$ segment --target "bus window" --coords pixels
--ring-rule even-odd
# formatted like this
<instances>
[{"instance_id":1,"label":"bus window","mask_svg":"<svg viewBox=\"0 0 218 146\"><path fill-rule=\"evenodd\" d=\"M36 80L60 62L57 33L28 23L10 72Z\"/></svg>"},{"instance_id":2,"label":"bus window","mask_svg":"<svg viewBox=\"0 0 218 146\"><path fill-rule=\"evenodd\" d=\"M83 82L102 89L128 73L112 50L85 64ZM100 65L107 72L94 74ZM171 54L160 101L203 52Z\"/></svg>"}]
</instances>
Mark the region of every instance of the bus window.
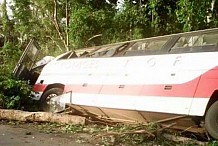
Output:
<instances>
[{"instance_id":1,"label":"bus window","mask_svg":"<svg viewBox=\"0 0 218 146\"><path fill-rule=\"evenodd\" d=\"M164 39L160 39L156 40L157 39L150 40L140 41L135 44L131 47L131 50L161 50L161 49L165 43L170 39L168 38L162 38Z\"/></svg>"},{"instance_id":2,"label":"bus window","mask_svg":"<svg viewBox=\"0 0 218 146\"><path fill-rule=\"evenodd\" d=\"M90 55L93 57L111 57L113 56L118 52L123 49L124 45L125 44L115 44L117 45L113 45L105 46L101 48L94 52L92 52L94 53Z\"/></svg>"},{"instance_id":3,"label":"bus window","mask_svg":"<svg viewBox=\"0 0 218 146\"><path fill-rule=\"evenodd\" d=\"M196 52L213 51L217 51L217 46L216 46L218 43L217 37L218 39L218 34L216 33L210 33L206 34L203 34L191 36L183 36L179 38L179 39L171 49L170 52L173 53L189 53Z\"/></svg>"},{"instance_id":4,"label":"bus window","mask_svg":"<svg viewBox=\"0 0 218 146\"><path fill-rule=\"evenodd\" d=\"M132 46L128 49L124 55L126 56L143 55L160 54L161 50L165 44L169 41L170 37L166 37L162 38L156 39L151 39L137 42Z\"/></svg>"},{"instance_id":5,"label":"bus window","mask_svg":"<svg viewBox=\"0 0 218 146\"><path fill-rule=\"evenodd\" d=\"M175 44L172 49L174 49L184 47L190 47L197 46L201 46L205 43L204 40L203 36L182 36L184 37L180 37L180 38Z\"/></svg>"},{"instance_id":6,"label":"bus window","mask_svg":"<svg viewBox=\"0 0 218 146\"><path fill-rule=\"evenodd\" d=\"M211 34L207 34L203 35L204 40L205 44L212 44L217 45L218 44L218 40L217 37L218 39L218 34L217 33L213 33Z\"/></svg>"}]
</instances>

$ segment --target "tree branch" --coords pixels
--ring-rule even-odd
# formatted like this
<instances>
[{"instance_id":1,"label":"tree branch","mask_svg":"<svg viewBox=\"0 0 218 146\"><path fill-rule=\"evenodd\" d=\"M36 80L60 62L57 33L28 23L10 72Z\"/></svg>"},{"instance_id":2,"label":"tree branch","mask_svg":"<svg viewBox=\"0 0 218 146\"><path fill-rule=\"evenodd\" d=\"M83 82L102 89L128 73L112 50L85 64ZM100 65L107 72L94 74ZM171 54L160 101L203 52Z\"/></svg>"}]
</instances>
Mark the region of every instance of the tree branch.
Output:
<instances>
[{"instance_id":1,"label":"tree branch","mask_svg":"<svg viewBox=\"0 0 218 146\"><path fill-rule=\"evenodd\" d=\"M65 8L66 14L66 45L69 46L69 13L68 4L68 0L66 0L66 4Z\"/></svg>"},{"instance_id":2,"label":"tree branch","mask_svg":"<svg viewBox=\"0 0 218 146\"><path fill-rule=\"evenodd\" d=\"M57 16L57 0L53 0L55 6L54 7L53 18L52 22L53 22L55 27L62 42L63 42L67 52L68 50L69 52L69 48L67 44L66 45L66 41L61 31L60 27L58 23Z\"/></svg>"}]
</instances>

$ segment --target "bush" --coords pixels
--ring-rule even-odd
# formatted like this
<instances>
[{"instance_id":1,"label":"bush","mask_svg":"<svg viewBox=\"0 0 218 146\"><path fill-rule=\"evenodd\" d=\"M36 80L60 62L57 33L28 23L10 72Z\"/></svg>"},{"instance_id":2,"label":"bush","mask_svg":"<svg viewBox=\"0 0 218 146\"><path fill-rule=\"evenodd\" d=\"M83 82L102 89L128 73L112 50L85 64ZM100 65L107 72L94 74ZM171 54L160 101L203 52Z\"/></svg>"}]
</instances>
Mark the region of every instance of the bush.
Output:
<instances>
[{"instance_id":1,"label":"bush","mask_svg":"<svg viewBox=\"0 0 218 146\"><path fill-rule=\"evenodd\" d=\"M31 90L31 88L26 81L23 81L15 79L12 74L14 66L15 66L20 55L19 49L13 46L9 43L6 43L3 48L0 48L0 74L0 108L13 109L20 109L25 110L30 108L33 104L33 102L30 96Z\"/></svg>"},{"instance_id":2,"label":"bush","mask_svg":"<svg viewBox=\"0 0 218 146\"><path fill-rule=\"evenodd\" d=\"M25 81L15 80L11 74L10 76L3 77L5 76L0 76L0 108L15 109L26 109L31 101L30 93L31 93L30 87Z\"/></svg>"}]
</instances>

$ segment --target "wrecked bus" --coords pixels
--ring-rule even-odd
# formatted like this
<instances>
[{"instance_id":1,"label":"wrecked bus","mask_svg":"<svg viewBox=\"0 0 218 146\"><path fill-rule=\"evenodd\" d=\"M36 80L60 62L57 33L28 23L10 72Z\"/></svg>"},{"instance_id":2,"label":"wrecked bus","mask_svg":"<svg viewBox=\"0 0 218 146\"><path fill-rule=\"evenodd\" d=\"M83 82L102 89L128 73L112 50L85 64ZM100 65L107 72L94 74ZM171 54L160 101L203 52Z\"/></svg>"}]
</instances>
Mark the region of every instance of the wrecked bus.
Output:
<instances>
[{"instance_id":1,"label":"wrecked bus","mask_svg":"<svg viewBox=\"0 0 218 146\"><path fill-rule=\"evenodd\" d=\"M75 52L73 51L67 52L42 64L43 68L41 72L36 75L32 72L39 66L29 65L31 73L27 76L33 77L31 83L34 84L33 91L36 99L40 101L43 109L49 112L51 99L66 92L71 94L61 102L70 103L74 109L84 112L88 112L99 116L113 119L140 122L160 121L167 117L175 117L180 115L192 117L194 123L199 125L203 123L207 131L213 138L218 139L218 42L218 28L213 29L203 30L169 35L149 38L93 47ZM19 64L24 63L20 60ZM25 68L25 64L21 65ZM32 59L35 57L28 57Z\"/></svg>"}]
</instances>

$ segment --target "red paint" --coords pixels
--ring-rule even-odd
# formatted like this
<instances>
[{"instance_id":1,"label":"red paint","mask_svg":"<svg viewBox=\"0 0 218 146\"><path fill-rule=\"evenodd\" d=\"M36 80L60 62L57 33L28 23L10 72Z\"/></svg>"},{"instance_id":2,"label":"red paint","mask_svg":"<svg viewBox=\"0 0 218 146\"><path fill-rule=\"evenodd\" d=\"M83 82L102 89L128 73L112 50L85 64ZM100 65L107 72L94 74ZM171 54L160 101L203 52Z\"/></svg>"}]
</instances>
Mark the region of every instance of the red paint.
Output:
<instances>
[{"instance_id":1,"label":"red paint","mask_svg":"<svg viewBox=\"0 0 218 146\"><path fill-rule=\"evenodd\" d=\"M35 84L32 90L35 92L42 92L46 89L47 85L45 84Z\"/></svg>"},{"instance_id":2,"label":"red paint","mask_svg":"<svg viewBox=\"0 0 218 146\"><path fill-rule=\"evenodd\" d=\"M95 94L94 93L98 94L99 93L102 86L100 85L92 85L86 84L83 84L79 85L66 85L64 91L66 92L73 91L71 92L86 93L91 93Z\"/></svg>"},{"instance_id":3,"label":"red paint","mask_svg":"<svg viewBox=\"0 0 218 146\"><path fill-rule=\"evenodd\" d=\"M211 96L215 90L218 90L218 68L214 69L213 69L202 75L197 89L195 95L195 97L211 97Z\"/></svg>"},{"instance_id":4,"label":"red paint","mask_svg":"<svg viewBox=\"0 0 218 146\"><path fill-rule=\"evenodd\" d=\"M189 82L182 84L177 84L159 85L145 85L144 84L143 89L140 95L143 96L159 96L176 97L194 97L194 95L199 79L200 78L197 78ZM172 88L168 90L164 88L166 87L164 86L172 86Z\"/></svg>"}]
</instances>

